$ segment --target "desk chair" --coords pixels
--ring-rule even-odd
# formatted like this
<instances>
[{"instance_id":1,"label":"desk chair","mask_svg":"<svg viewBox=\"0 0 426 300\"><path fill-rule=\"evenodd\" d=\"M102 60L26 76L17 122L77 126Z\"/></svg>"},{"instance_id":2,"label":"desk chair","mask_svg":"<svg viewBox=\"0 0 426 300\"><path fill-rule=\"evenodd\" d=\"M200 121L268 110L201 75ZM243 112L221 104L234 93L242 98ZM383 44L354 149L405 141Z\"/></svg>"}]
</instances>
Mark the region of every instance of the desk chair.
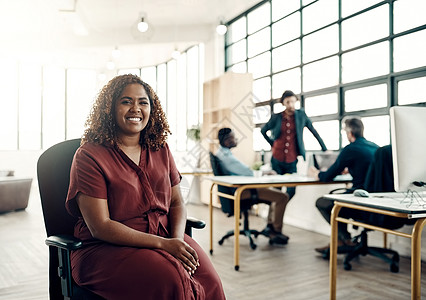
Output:
<instances>
[{"instance_id":1,"label":"desk chair","mask_svg":"<svg viewBox=\"0 0 426 300\"><path fill-rule=\"evenodd\" d=\"M84 247L83 242L73 236L74 228L77 219L68 214L65 208L65 202L67 194L70 177L70 169L74 154L80 145L80 139L73 139L56 144L45 151L40 157L37 164L37 174L43 214L47 237L45 242L49 247L49 292L51 300L64 299L97 300L102 298L86 289L79 286L73 281L71 273L70 254L71 251ZM188 218L185 231L189 235L191 235L191 228L205 228L205 222Z\"/></svg>"},{"instance_id":2,"label":"desk chair","mask_svg":"<svg viewBox=\"0 0 426 300\"><path fill-rule=\"evenodd\" d=\"M254 204L262 203L271 204L258 198L256 190L251 190L251 199L246 199L241 201L240 206L240 211L243 215L243 229L239 233L240 235L244 235L249 238L250 246L253 250L258 246L254 242L252 236L257 238L259 234L263 234L265 233L249 228L249 217L248 213L251 208ZM213 172L215 176L224 176L230 174L226 174L221 165L220 159L211 152L209 152L211 166ZM230 199L223 197L219 197L220 202L222 211L229 217L234 216L234 201ZM218 185L218 191L222 193L233 195L235 191L235 188L225 187L227 186ZM219 245L222 245L225 239L235 235L234 230L230 230L218 241Z\"/></svg>"},{"instance_id":3,"label":"desk chair","mask_svg":"<svg viewBox=\"0 0 426 300\"><path fill-rule=\"evenodd\" d=\"M364 185L365 190L369 192L394 192L394 185L392 158L391 145L378 148L374 155L374 159L369 168ZM395 273L399 272L399 255L396 251L386 248L387 241L386 237L386 233L384 233L384 248L368 246L368 233L371 229L363 229L360 234L353 239L359 243L354 250L347 254L344 260L344 269L349 271L352 267L350 261L361 255L372 255L382 259L390 265L390 271ZM376 225L390 229L398 229L406 224L410 224L410 221L400 218L378 214L365 212L365 221L372 225Z\"/></svg>"}]
</instances>

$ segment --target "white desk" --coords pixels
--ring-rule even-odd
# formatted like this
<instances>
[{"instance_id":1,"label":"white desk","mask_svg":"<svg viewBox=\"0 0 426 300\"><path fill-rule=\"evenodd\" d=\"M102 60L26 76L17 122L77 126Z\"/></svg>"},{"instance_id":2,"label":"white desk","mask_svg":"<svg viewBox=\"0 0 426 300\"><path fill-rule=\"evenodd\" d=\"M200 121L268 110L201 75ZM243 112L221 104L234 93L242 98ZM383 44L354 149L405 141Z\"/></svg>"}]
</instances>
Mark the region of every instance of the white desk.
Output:
<instances>
[{"instance_id":1,"label":"white desk","mask_svg":"<svg viewBox=\"0 0 426 300\"><path fill-rule=\"evenodd\" d=\"M412 239L411 240L411 299L421 299L421 234L426 222L426 206L416 201L409 205L410 201L407 199L403 200L404 196L399 193L372 193L369 198L356 197L350 194L342 194L338 195L332 194L323 196L335 201L331 217L330 258L330 300L336 300L336 294L337 256L337 223L341 222L396 235ZM403 218L418 218L413 227L411 234L408 234L397 231L384 228L340 217L338 215L342 207L366 211ZM426 199L426 194L423 194L423 199Z\"/></svg>"},{"instance_id":2,"label":"white desk","mask_svg":"<svg viewBox=\"0 0 426 300\"><path fill-rule=\"evenodd\" d=\"M242 176L209 176L204 178L212 181L210 192L209 210L210 214L210 254L213 253L213 192L215 185L221 185L236 188L234 195L217 192L217 196L219 196L234 200L234 206L235 232L238 233L240 224L240 198L243 191L247 189L274 187L284 187L282 186L292 187L302 185L318 185L334 183L350 183L353 177L347 176L338 176L334 182L321 182L309 177L296 174L287 174L285 175L274 175L258 177ZM235 270L239 270L239 234L235 234L234 253L234 266Z\"/></svg>"}]
</instances>

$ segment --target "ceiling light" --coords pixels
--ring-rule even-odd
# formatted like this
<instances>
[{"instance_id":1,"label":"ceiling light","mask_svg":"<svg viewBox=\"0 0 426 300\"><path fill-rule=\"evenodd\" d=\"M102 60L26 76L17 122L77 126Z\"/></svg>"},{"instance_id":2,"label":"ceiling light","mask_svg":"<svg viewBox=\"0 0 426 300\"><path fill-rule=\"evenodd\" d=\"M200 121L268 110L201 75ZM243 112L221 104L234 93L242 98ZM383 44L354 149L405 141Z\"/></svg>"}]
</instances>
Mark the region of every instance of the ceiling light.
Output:
<instances>
[{"instance_id":1,"label":"ceiling light","mask_svg":"<svg viewBox=\"0 0 426 300\"><path fill-rule=\"evenodd\" d=\"M226 25L224 25L221 21L220 23L216 28L216 30L217 34L222 35L223 35L227 32L227 28Z\"/></svg>"},{"instance_id":2,"label":"ceiling light","mask_svg":"<svg viewBox=\"0 0 426 300\"><path fill-rule=\"evenodd\" d=\"M138 30L143 33L147 31L149 27L148 23L146 22L144 17L141 17L141 20L137 25Z\"/></svg>"},{"instance_id":3,"label":"ceiling light","mask_svg":"<svg viewBox=\"0 0 426 300\"><path fill-rule=\"evenodd\" d=\"M121 55L121 51L117 48L119 47L114 47L116 48L112 50L111 54L114 59L118 59Z\"/></svg>"},{"instance_id":4,"label":"ceiling light","mask_svg":"<svg viewBox=\"0 0 426 300\"><path fill-rule=\"evenodd\" d=\"M172 53L171 55L173 59L177 60L181 54L176 48Z\"/></svg>"}]
</instances>

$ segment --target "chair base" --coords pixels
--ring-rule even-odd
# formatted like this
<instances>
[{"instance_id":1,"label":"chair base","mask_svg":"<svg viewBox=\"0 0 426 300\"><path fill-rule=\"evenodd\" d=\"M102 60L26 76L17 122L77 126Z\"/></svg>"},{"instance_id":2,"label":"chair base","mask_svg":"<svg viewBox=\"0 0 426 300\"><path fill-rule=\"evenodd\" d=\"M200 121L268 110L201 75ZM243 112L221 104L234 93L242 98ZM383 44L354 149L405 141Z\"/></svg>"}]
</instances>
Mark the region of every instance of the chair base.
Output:
<instances>
[{"instance_id":1,"label":"chair base","mask_svg":"<svg viewBox=\"0 0 426 300\"><path fill-rule=\"evenodd\" d=\"M399 272L399 254L395 251L387 248L371 247L367 246L367 233L365 230L358 236L354 238L361 240L358 246L351 252L347 254L343 262L345 270L350 270L353 268L349 262L360 255L364 256L368 254L379 258L387 262L390 266L390 271L394 273Z\"/></svg>"},{"instance_id":2,"label":"chair base","mask_svg":"<svg viewBox=\"0 0 426 300\"><path fill-rule=\"evenodd\" d=\"M256 238L262 233L257 230L249 229L242 229L244 230L240 230L239 233L240 235L244 235L249 238L250 245L251 249L255 250L257 246L254 242L252 235ZM234 230L230 230L218 241L219 245L222 245L225 239L235 235L235 234Z\"/></svg>"}]
</instances>

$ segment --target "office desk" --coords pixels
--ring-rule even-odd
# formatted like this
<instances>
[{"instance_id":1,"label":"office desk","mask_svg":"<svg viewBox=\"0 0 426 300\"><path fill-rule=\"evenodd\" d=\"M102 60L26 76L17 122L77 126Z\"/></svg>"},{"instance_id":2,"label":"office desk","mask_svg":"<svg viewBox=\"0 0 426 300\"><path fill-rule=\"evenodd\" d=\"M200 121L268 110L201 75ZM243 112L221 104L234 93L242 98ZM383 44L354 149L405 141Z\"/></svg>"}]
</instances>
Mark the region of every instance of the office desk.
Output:
<instances>
[{"instance_id":1,"label":"office desk","mask_svg":"<svg viewBox=\"0 0 426 300\"><path fill-rule=\"evenodd\" d=\"M415 201L408 207L408 199L401 202L405 197L400 193L371 193L369 198L356 197L350 194L332 195L325 195L325 197L335 201L331 216L330 259L330 300L336 300L336 294L337 255L337 223L341 222L396 235L412 239L411 240L411 299L421 299L421 234L426 222L426 206L424 207ZM342 207L344 207L403 218L416 218L417 220L413 227L411 234L408 234L397 231L384 228L340 217L338 215ZM426 193L422 196L426 200Z\"/></svg>"},{"instance_id":2,"label":"office desk","mask_svg":"<svg viewBox=\"0 0 426 300\"><path fill-rule=\"evenodd\" d=\"M217 196L220 196L234 200L234 206L235 232L239 232L240 220L240 198L243 191L247 189L277 187L282 187L284 186L291 187L303 185L319 185L337 183L349 183L353 179L349 176L339 176L332 182L321 182L312 178L295 174L287 174L285 175L274 175L258 177L242 176L215 176L203 177L213 182L212 183L210 190L209 210L210 214L210 255L213 251L213 190L216 185L221 185L229 187L236 188L234 195L217 192ZM235 270L239 270L239 235L235 233L234 252L234 266Z\"/></svg>"},{"instance_id":3,"label":"office desk","mask_svg":"<svg viewBox=\"0 0 426 300\"><path fill-rule=\"evenodd\" d=\"M212 175L213 173L211 169L193 168L195 169L181 169L183 170L179 173L182 175L200 176L207 175Z\"/></svg>"}]
</instances>

